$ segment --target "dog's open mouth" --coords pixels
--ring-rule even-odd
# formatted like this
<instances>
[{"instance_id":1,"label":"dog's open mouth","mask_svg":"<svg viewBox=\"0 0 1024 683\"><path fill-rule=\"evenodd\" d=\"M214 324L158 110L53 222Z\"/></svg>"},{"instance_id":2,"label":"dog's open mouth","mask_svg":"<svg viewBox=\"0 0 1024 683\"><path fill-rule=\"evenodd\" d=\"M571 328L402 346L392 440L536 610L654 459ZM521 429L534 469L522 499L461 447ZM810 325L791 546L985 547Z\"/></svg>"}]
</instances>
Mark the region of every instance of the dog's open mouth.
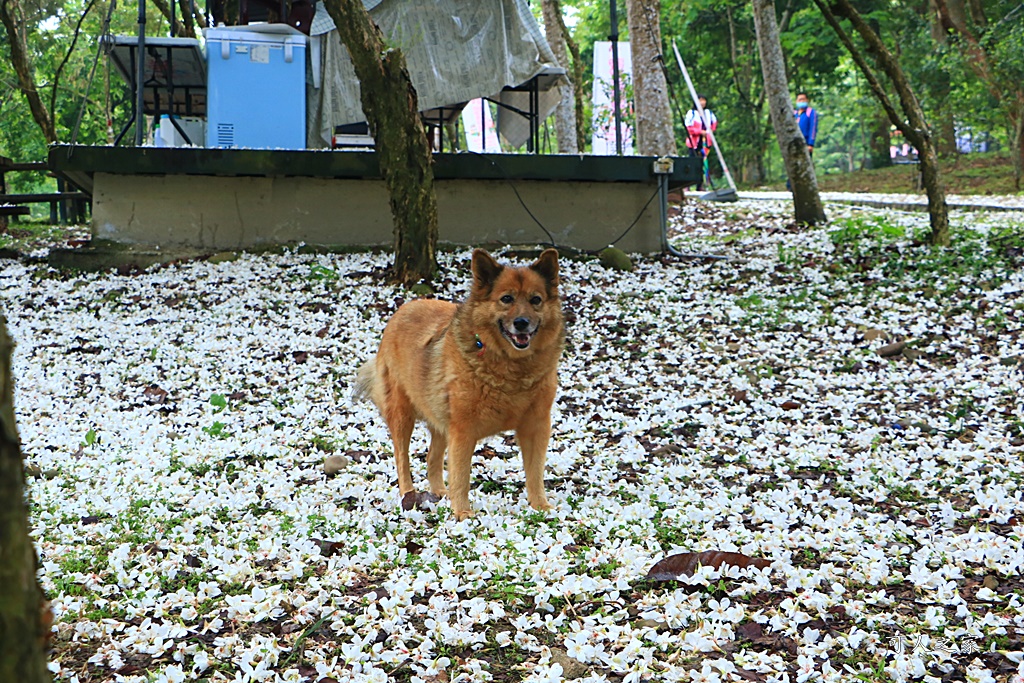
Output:
<instances>
[{"instance_id":1,"label":"dog's open mouth","mask_svg":"<svg viewBox=\"0 0 1024 683\"><path fill-rule=\"evenodd\" d=\"M516 349L523 350L527 349L535 332L512 332L508 331L503 323L499 320L498 324L502 333L512 344Z\"/></svg>"}]
</instances>

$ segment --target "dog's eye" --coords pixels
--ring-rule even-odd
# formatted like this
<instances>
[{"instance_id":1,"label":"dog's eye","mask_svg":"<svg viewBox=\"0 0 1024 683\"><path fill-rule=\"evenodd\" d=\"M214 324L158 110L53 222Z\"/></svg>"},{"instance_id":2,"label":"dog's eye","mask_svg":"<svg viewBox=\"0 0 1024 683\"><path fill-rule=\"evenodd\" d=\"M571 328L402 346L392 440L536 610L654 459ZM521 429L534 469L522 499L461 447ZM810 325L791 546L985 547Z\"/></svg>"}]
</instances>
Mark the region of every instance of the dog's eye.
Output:
<instances>
[{"instance_id":1,"label":"dog's eye","mask_svg":"<svg viewBox=\"0 0 1024 683\"><path fill-rule=\"evenodd\" d=\"M514 301L514 297L511 295L507 294L503 296L502 296L500 300L502 303L507 304L512 304Z\"/></svg>"},{"instance_id":2,"label":"dog's eye","mask_svg":"<svg viewBox=\"0 0 1024 683\"><path fill-rule=\"evenodd\" d=\"M540 296L535 295L530 299L530 303L535 306L539 306L542 302L542 300Z\"/></svg>"}]
</instances>

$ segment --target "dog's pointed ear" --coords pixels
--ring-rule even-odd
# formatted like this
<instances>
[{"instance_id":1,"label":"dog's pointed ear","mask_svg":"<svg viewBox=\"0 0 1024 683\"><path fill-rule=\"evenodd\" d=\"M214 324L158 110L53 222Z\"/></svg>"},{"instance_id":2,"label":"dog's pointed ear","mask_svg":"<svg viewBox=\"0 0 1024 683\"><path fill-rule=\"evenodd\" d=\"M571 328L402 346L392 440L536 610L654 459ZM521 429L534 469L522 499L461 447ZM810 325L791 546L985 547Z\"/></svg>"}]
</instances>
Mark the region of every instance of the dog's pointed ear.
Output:
<instances>
[{"instance_id":1,"label":"dog's pointed ear","mask_svg":"<svg viewBox=\"0 0 1024 683\"><path fill-rule=\"evenodd\" d=\"M530 265L530 268L542 276L551 285L556 286L559 284L558 267L558 253L556 249L550 248L543 251L539 257L534 263Z\"/></svg>"},{"instance_id":2,"label":"dog's pointed ear","mask_svg":"<svg viewBox=\"0 0 1024 683\"><path fill-rule=\"evenodd\" d=\"M495 281L505 267L500 264L486 251L482 249L475 249L472 256L472 270L476 287L482 289L490 289Z\"/></svg>"}]
</instances>

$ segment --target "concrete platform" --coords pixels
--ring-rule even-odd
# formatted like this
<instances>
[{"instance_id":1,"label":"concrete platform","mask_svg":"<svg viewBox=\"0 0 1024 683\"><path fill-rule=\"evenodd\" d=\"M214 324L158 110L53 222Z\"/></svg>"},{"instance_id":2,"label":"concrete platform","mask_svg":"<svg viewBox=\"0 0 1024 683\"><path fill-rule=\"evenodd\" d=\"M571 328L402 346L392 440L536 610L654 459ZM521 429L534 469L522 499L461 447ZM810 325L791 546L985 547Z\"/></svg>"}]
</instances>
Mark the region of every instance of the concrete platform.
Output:
<instances>
[{"instance_id":1,"label":"concrete platform","mask_svg":"<svg viewBox=\"0 0 1024 683\"><path fill-rule=\"evenodd\" d=\"M332 246L386 246L393 243L393 223L375 152L136 148L55 146L50 153L50 168L92 195L93 237L127 245L219 251L298 243ZM653 172L654 157L622 157L440 154L435 155L435 180L438 202L440 241L461 245L549 243L548 230L558 246L589 250L601 249L614 241L624 251L650 253L663 249L664 194L659 192L659 176ZM701 171L694 159L678 158L667 180L669 190L697 183Z\"/></svg>"}]
</instances>

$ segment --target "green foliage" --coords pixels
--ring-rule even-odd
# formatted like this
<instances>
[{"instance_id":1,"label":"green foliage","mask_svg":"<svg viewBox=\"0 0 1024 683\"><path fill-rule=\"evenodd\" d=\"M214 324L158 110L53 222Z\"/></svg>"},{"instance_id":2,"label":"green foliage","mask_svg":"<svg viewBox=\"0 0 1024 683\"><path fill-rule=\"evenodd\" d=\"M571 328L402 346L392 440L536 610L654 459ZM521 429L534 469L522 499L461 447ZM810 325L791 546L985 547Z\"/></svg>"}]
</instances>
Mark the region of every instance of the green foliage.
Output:
<instances>
[{"instance_id":1,"label":"green foliage","mask_svg":"<svg viewBox=\"0 0 1024 683\"><path fill-rule=\"evenodd\" d=\"M227 431L227 425L219 421L215 421L210 425L201 429L210 436L216 438L227 438L231 436L230 432Z\"/></svg>"},{"instance_id":2,"label":"green foliage","mask_svg":"<svg viewBox=\"0 0 1024 683\"><path fill-rule=\"evenodd\" d=\"M71 0L64 2L29 0L24 2L26 37L39 91L47 107L52 109L59 140L69 141L80 113L83 119L77 141L86 144L108 144L108 99L106 58L101 55L93 83L89 85L89 75L97 54L102 28L111 0L99 0L87 11L89 0ZM10 58L10 40L0 25L0 131L0 154L18 161L38 161L46 158L46 140L32 117L27 102L20 92ZM117 133L132 108L126 84L112 68L109 75L109 109L113 135ZM8 192L56 191L55 181L43 174L18 172L7 174ZM137 10L133 3L117 5L111 16L111 33L130 34L137 32ZM147 16L149 35L168 35L168 24L159 11L150 2ZM74 41L75 28L81 20L79 40ZM58 67L66 60L59 79L55 84Z\"/></svg>"},{"instance_id":3,"label":"green foliage","mask_svg":"<svg viewBox=\"0 0 1024 683\"><path fill-rule=\"evenodd\" d=\"M840 227L829 232L829 239L835 246L840 246L859 243L865 240L869 242L890 241L904 237L906 230L901 226L895 225L883 216L857 216L843 219L834 223Z\"/></svg>"},{"instance_id":4,"label":"green foliage","mask_svg":"<svg viewBox=\"0 0 1024 683\"><path fill-rule=\"evenodd\" d=\"M669 78L677 144L685 151L683 117L693 104L672 53L672 42L677 42L698 91L706 95L720 122L718 138L737 180L753 186L784 175L763 99L759 58L750 4L736 0L696 0L687 3L661 3L662 49ZM48 107L51 102L59 139L69 141L80 112L83 118L77 141L87 144L107 144L126 121L132 105L125 84L101 54L93 83L88 81L111 0L98 0L87 12L88 0L26 0L26 34L40 92ZM806 90L820 115L819 136L813 162L819 175L844 173L873 164L884 164L887 121L861 76L811 0L775 3L780 22L792 10L781 36L792 91ZM974 74L962 38L935 39L931 14L923 4L868 2L857 5L899 57L933 126L944 136L954 125L990 139L992 149L1009 145L1008 106L1012 98L995 98L992 87ZM1024 12L1015 0L994 0L983 4L987 20L983 26L970 25L991 61L996 89L1005 93L1018 92L1024 80ZM45 142L19 89L10 63L9 36L0 28L0 154L21 161L45 159ZM590 136L594 43L611 35L607 4L605 0L562 0L567 23L582 52L586 137ZM7 177L10 192L56 191L55 180L39 173L10 173ZM136 32L134 4L117 5L111 16L111 33L130 34ZM150 2L148 32L152 36L169 34L166 20ZM313 265L308 277L329 282L338 278L329 268ZM619 39L629 40L625 3L619 3ZM41 217L47 208L40 204L32 209ZM719 173L717 160L711 157L712 173ZM55 83L58 67L66 58L59 81ZM81 33L76 42L73 35L80 21ZM632 109L627 103L623 110L628 118Z\"/></svg>"}]
</instances>

